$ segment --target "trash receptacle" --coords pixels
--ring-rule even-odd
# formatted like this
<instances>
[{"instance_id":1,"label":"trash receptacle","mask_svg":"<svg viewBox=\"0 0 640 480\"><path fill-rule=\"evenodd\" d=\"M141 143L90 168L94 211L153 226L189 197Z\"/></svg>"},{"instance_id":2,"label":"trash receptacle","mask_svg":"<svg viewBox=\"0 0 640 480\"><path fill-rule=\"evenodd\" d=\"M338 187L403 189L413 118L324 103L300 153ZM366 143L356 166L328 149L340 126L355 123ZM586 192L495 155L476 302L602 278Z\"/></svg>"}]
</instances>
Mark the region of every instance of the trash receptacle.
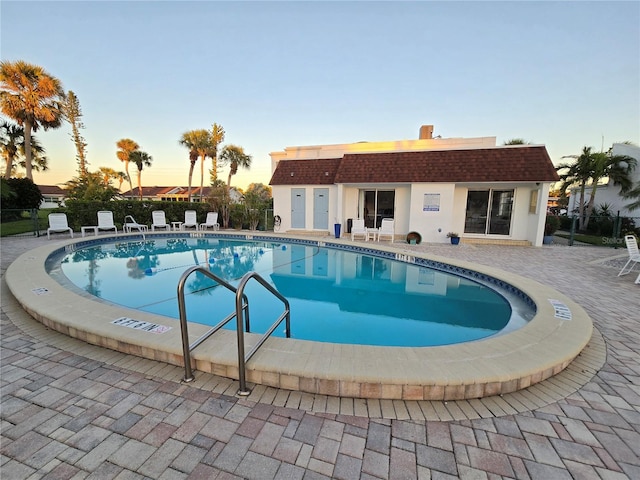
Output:
<instances>
[{"instance_id":1,"label":"trash receptacle","mask_svg":"<svg viewBox=\"0 0 640 480\"><path fill-rule=\"evenodd\" d=\"M353 220L354 219L351 218L347 219L347 233L350 234L351 234L353 222Z\"/></svg>"},{"instance_id":2,"label":"trash receptacle","mask_svg":"<svg viewBox=\"0 0 640 480\"><path fill-rule=\"evenodd\" d=\"M334 223L334 228L335 238L340 238L341 234L341 224L337 223L335 225Z\"/></svg>"}]
</instances>

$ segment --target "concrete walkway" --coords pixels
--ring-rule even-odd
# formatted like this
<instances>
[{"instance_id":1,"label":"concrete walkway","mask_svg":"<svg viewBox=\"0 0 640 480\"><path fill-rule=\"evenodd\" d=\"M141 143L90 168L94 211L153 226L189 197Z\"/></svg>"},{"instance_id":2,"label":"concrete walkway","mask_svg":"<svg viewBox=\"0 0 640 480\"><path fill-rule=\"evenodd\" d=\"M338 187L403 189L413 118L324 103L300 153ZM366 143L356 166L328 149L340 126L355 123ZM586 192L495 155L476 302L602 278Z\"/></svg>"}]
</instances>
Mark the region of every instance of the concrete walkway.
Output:
<instances>
[{"instance_id":1,"label":"concrete walkway","mask_svg":"<svg viewBox=\"0 0 640 480\"><path fill-rule=\"evenodd\" d=\"M81 343L45 329L17 307L3 281L6 268L18 255L48 241L44 238L4 239L0 245L2 278L1 347L1 417L0 474L1 479L212 479L421 478L623 479L640 477L640 288L632 283L636 275L616 276L626 254L624 250L554 245L540 248L458 245L396 245L406 250L418 249L498 267L548 284L577 301L590 315L607 348L606 362L584 385L562 399L550 395L532 410L511 411L496 397L491 411L478 402L382 402L379 412L359 416L354 399L310 398L290 391L263 391L258 399L234 397L234 382L211 375L198 387L173 381L175 367L131 357ZM457 420L456 409L465 410L465 420ZM321 412L313 408L315 403L325 402Z\"/></svg>"}]
</instances>

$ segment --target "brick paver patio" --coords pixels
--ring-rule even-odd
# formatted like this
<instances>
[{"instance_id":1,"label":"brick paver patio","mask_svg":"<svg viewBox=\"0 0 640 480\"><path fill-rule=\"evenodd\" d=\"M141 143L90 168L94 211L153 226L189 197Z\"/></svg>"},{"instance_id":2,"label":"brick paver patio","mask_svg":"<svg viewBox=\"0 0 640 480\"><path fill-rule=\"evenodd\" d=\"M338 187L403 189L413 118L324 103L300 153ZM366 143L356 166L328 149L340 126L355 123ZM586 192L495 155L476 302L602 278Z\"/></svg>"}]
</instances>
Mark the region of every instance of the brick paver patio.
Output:
<instances>
[{"instance_id":1,"label":"brick paver patio","mask_svg":"<svg viewBox=\"0 0 640 480\"><path fill-rule=\"evenodd\" d=\"M554 399L550 383L548 400L542 407L510 413L509 403L497 397L489 402L380 402L378 411L350 399L306 395L257 387L249 398L234 397L236 382L205 375L198 386L180 384L175 368L87 345L46 329L26 315L12 300L3 278L7 267L20 254L48 240L44 238L2 239L1 386L0 478L5 479L321 479L405 479L502 478L535 479L639 479L640 471L640 286L632 284L635 276L617 277L625 250L556 246L536 248L460 245L396 245L405 249L423 249L496 267L547 283L584 306L607 345L606 363L586 384L564 398ZM543 396L543 387L535 395Z\"/></svg>"}]
</instances>

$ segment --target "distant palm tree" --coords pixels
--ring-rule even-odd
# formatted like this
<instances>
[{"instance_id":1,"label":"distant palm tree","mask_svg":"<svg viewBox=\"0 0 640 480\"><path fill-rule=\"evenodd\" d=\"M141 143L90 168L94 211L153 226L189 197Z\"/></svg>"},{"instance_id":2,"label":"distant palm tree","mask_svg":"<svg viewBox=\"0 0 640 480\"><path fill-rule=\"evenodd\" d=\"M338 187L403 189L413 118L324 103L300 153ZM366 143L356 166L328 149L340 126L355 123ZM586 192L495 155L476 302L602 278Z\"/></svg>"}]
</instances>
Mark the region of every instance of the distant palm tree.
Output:
<instances>
[{"instance_id":1,"label":"distant palm tree","mask_svg":"<svg viewBox=\"0 0 640 480\"><path fill-rule=\"evenodd\" d=\"M126 172L119 172L112 168L108 167L100 167L99 170L103 177L104 184L109 185L112 180L119 182L118 189L120 190L121 186L123 182L126 178Z\"/></svg>"},{"instance_id":2,"label":"distant palm tree","mask_svg":"<svg viewBox=\"0 0 640 480\"><path fill-rule=\"evenodd\" d=\"M32 131L35 132L41 127L46 130L59 127L63 119L62 110L62 103L65 97L65 93L60 81L48 73L41 67L22 61L11 62L5 61L0 63L0 101L2 113L13 119L24 128L25 158L26 177L32 181Z\"/></svg>"},{"instance_id":3,"label":"distant palm tree","mask_svg":"<svg viewBox=\"0 0 640 480\"><path fill-rule=\"evenodd\" d=\"M26 160L24 159L26 152L24 138L24 130L21 126L4 121L0 126L0 143L1 149L5 162L5 171L4 178L8 179L13 175L18 165L26 169ZM48 158L44 155L45 151L34 135L32 135L31 143L32 169L38 171L44 171L48 170ZM22 157L22 160L17 160Z\"/></svg>"},{"instance_id":4,"label":"distant palm tree","mask_svg":"<svg viewBox=\"0 0 640 480\"><path fill-rule=\"evenodd\" d=\"M11 178L11 174L20 146L24 144L24 130L21 126L4 121L0 126L0 139L2 151L2 154L5 160L5 173L4 178L7 179Z\"/></svg>"},{"instance_id":5,"label":"distant palm tree","mask_svg":"<svg viewBox=\"0 0 640 480\"><path fill-rule=\"evenodd\" d=\"M138 170L137 179L139 198L141 200L143 199L142 190L141 177L142 171L144 166L151 167L153 158L147 153L143 151L137 150L132 152L130 156L130 161L136 164Z\"/></svg>"},{"instance_id":6,"label":"distant palm tree","mask_svg":"<svg viewBox=\"0 0 640 480\"><path fill-rule=\"evenodd\" d=\"M522 138L514 138L504 142L503 145L528 145L532 143L530 142L529 142Z\"/></svg>"},{"instance_id":7,"label":"distant palm tree","mask_svg":"<svg viewBox=\"0 0 640 480\"><path fill-rule=\"evenodd\" d=\"M116 153L118 159L124 163L125 167L126 176L130 187L130 195L133 199L133 189L131 179L128 168L131 154L133 152L140 149L140 147L135 141L125 138L118 141L116 145L118 149Z\"/></svg>"},{"instance_id":8,"label":"distant palm tree","mask_svg":"<svg viewBox=\"0 0 640 480\"><path fill-rule=\"evenodd\" d=\"M230 190L232 176L236 174L239 167L249 169L251 166L252 157L244 152L242 147L234 145L226 145L224 148L220 156L220 160L229 166L229 172L227 186Z\"/></svg>"},{"instance_id":9,"label":"distant palm tree","mask_svg":"<svg viewBox=\"0 0 640 480\"><path fill-rule=\"evenodd\" d=\"M207 130L203 129L199 129L183 133L179 143L189 149L190 168L189 173L189 180L188 201L191 202L191 183L193 170L195 163L194 159L201 158L201 183L200 198L202 197L202 193L204 173L204 164L206 157L211 155L212 151L211 133Z\"/></svg>"},{"instance_id":10,"label":"distant palm tree","mask_svg":"<svg viewBox=\"0 0 640 480\"><path fill-rule=\"evenodd\" d=\"M37 171L48 171L48 159L45 155L45 150L40 144L34 134L31 138L31 148L32 166L32 170ZM26 165L25 144L23 143L20 147L20 152L23 158L19 163L20 167L25 168L26 170Z\"/></svg>"}]
</instances>

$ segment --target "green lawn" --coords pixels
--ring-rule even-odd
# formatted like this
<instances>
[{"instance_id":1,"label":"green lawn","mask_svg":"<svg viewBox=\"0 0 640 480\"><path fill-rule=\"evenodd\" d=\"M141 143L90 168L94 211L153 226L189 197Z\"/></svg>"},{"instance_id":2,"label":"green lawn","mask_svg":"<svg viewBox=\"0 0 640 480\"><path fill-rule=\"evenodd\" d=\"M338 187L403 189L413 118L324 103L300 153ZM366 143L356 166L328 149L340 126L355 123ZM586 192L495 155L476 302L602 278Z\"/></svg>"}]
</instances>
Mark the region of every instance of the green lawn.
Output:
<instances>
[{"instance_id":1,"label":"green lawn","mask_svg":"<svg viewBox=\"0 0 640 480\"><path fill-rule=\"evenodd\" d=\"M6 222L0 223L0 237L12 236L13 235L33 233L34 231L34 226L28 212L24 211L20 220ZM41 230L46 230L48 223L48 214L52 212L52 210L47 209L38 211L38 225Z\"/></svg>"}]
</instances>

